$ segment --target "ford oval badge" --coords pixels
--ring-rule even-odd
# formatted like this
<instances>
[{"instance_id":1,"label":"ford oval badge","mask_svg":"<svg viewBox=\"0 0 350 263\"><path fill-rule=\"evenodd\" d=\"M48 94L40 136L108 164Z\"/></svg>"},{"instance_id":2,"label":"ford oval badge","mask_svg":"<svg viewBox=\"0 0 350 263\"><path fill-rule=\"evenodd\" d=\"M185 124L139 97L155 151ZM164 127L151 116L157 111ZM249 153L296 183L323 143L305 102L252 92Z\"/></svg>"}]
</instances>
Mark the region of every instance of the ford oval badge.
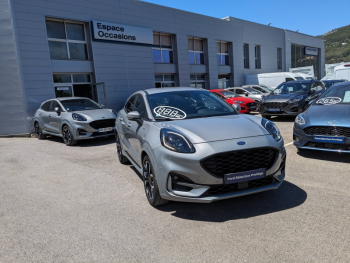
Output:
<instances>
[{"instance_id":1,"label":"ford oval badge","mask_svg":"<svg viewBox=\"0 0 350 263\"><path fill-rule=\"evenodd\" d=\"M243 141L241 141L236 143L239 145L245 145L247 143Z\"/></svg>"}]
</instances>

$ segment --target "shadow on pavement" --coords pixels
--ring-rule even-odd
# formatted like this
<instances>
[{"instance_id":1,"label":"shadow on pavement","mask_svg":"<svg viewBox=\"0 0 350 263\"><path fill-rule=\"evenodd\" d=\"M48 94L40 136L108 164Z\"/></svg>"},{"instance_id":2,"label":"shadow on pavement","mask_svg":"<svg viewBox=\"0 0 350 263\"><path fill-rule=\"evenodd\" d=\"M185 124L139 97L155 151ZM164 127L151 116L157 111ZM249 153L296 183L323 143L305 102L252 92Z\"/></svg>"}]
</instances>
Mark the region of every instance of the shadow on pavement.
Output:
<instances>
[{"instance_id":1,"label":"shadow on pavement","mask_svg":"<svg viewBox=\"0 0 350 263\"><path fill-rule=\"evenodd\" d=\"M329 152L324 151L312 150L305 149L301 151L300 150L296 153L302 157L307 158L320 160L334 162L350 163L349 153L345 153Z\"/></svg>"},{"instance_id":2,"label":"shadow on pavement","mask_svg":"<svg viewBox=\"0 0 350 263\"><path fill-rule=\"evenodd\" d=\"M115 138L113 134L112 136L108 137L97 138L93 139L79 140L77 144L73 146L69 146L72 147L87 147L100 146L107 145L113 143L115 143ZM65 144L62 138L61 137L53 136L48 136L45 140L57 143Z\"/></svg>"},{"instance_id":3,"label":"shadow on pavement","mask_svg":"<svg viewBox=\"0 0 350 263\"><path fill-rule=\"evenodd\" d=\"M225 200L207 204L178 202L171 202L166 205L157 207L158 210L165 212L170 212L174 211L172 215L179 218L197 221L218 222L222 222L259 216L294 208L304 203L307 198L307 194L304 190L293 184L287 181L285 181L278 190L271 191Z\"/></svg>"}]
</instances>

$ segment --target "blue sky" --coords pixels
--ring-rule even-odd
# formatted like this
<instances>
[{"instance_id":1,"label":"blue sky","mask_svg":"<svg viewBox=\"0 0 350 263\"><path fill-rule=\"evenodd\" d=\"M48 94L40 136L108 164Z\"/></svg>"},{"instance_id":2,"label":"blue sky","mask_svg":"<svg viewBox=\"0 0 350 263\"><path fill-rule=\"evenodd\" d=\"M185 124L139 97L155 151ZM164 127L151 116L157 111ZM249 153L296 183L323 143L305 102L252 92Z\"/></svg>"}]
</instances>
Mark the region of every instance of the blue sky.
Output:
<instances>
[{"instance_id":1,"label":"blue sky","mask_svg":"<svg viewBox=\"0 0 350 263\"><path fill-rule=\"evenodd\" d=\"M295 30L299 30L299 32L315 36L320 35L335 28L350 24L350 17L349 13L350 7L350 0L294 0L290 1L280 0L192 0L145 0L143 1L170 7L219 18L230 16L267 25L269 23L273 26L284 29Z\"/></svg>"}]
</instances>

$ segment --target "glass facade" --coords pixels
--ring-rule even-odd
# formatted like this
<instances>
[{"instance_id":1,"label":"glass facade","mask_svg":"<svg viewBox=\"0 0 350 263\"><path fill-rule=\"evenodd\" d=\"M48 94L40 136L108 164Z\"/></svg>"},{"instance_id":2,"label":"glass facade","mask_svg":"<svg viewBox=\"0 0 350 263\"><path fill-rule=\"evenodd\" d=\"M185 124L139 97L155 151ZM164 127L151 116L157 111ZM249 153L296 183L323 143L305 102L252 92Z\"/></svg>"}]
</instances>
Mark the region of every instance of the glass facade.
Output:
<instances>
[{"instance_id":1,"label":"glass facade","mask_svg":"<svg viewBox=\"0 0 350 263\"><path fill-rule=\"evenodd\" d=\"M305 46L295 44L291 44L291 60L292 68L309 66L313 66L314 68L314 73L316 78L318 78L319 69L318 64L319 64L318 57L319 56L304 55Z\"/></svg>"}]
</instances>

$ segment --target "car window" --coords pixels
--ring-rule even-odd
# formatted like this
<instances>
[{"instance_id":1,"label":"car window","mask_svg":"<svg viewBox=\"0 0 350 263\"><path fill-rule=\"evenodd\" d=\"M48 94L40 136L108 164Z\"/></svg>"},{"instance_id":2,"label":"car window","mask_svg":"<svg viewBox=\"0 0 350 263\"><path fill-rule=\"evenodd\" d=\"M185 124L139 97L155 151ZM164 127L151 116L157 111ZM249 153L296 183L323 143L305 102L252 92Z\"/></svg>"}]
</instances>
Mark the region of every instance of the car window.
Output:
<instances>
[{"instance_id":1,"label":"car window","mask_svg":"<svg viewBox=\"0 0 350 263\"><path fill-rule=\"evenodd\" d=\"M220 91L218 92L227 98L230 98L237 97L237 94L231 91Z\"/></svg>"},{"instance_id":2,"label":"car window","mask_svg":"<svg viewBox=\"0 0 350 263\"><path fill-rule=\"evenodd\" d=\"M223 96L222 95L217 93L218 92L212 92L212 94L220 98L221 99L223 99Z\"/></svg>"},{"instance_id":3,"label":"car window","mask_svg":"<svg viewBox=\"0 0 350 263\"><path fill-rule=\"evenodd\" d=\"M148 119L146 107L144 100L142 96L143 95L138 95L136 101L135 99L134 108L133 110L139 112L141 118L144 119Z\"/></svg>"},{"instance_id":4,"label":"car window","mask_svg":"<svg viewBox=\"0 0 350 263\"><path fill-rule=\"evenodd\" d=\"M290 78L286 78L285 81L287 82L292 81L296 81L294 79Z\"/></svg>"},{"instance_id":5,"label":"car window","mask_svg":"<svg viewBox=\"0 0 350 263\"><path fill-rule=\"evenodd\" d=\"M241 95L246 93L247 92L242 89L235 89L235 93Z\"/></svg>"},{"instance_id":6,"label":"car window","mask_svg":"<svg viewBox=\"0 0 350 263\"><path fill-rule=\"evenodd\" d=\"M197 90L192 90L188 91L176 91L153 94L147 96L152 113L156 120L163 120L200 118L207 117L217 116L234 115L238 114L231 106L212 93L207 91Z\"/></svg>"},{"instance_id":7,"label":"car window","mask_svg":"<svg viewBox=\"0 0 350 263\"><path fill-rule=\"evenodd\" d=\"M102 109L102 107L100 105L93 101L89 99L70 99L68 100L61 100L61 103L65 109L69 112L74 111L78 111L91 110Z\"/></svg>"},{"instance_id":8,"label":"car window","mask_svg":"<svg viewBox=\"0 0 350 263\"><path fill-rule=\"evenodd\" d=\"M133 111L134 102L136 98L136 95L132 96L126 103L124 109L126 113L128 113L132 111Z\"/></svg>"},{"instance_id":9,"label":"car window","mask_svg":"<svg viewBox=\"0 0 350 263\"><path fill-rule=\"evenodd\" d=\"M61 111L61 108L58 102L54 100L53 100L49 109L49 111L55 111L53 110L57 107L59 107Z\"/></svg>"},{"instance_id":10,"label":"car window","mask_svg":"<svg viewBox=\"0 0 350 263\"><path fill-rule=\"evenodd\" d=\"M274 94L304 94L309 92L309 88L310 84L308 83L301 83L289 82L285 82L280 85L274 90Z\"/></svg>"},{"instance_id":11,"label":"car window","mask_svg":"<svg viewBox=\"0 0 350 263\"><path fill-rule=\"evenodd\" d=\"M49 102L44 103L41 108L41 109L45 111L49 111L50 109L50 107L51 101L47 101Z\"/></svg>"},{"instance_id":12,"label":"car window","mask_svg":"<svg viewBox=\"0 0 350 263\"><path fill-rule=\"evenodd\" d=\"M266 93L266 91L260 87L254 86L253 89L255 89L263 93Z\"/></svg>"},{"instance_id":13,"label":"car window","mask_svg":"<svg viewBox=\"0 0 350 263\"><path fill-rule=\"evenodd\" d=\"M245 88L245 91L253 94L261 94L261 92L252 88Z\"/></svg>"}]
</instances>

